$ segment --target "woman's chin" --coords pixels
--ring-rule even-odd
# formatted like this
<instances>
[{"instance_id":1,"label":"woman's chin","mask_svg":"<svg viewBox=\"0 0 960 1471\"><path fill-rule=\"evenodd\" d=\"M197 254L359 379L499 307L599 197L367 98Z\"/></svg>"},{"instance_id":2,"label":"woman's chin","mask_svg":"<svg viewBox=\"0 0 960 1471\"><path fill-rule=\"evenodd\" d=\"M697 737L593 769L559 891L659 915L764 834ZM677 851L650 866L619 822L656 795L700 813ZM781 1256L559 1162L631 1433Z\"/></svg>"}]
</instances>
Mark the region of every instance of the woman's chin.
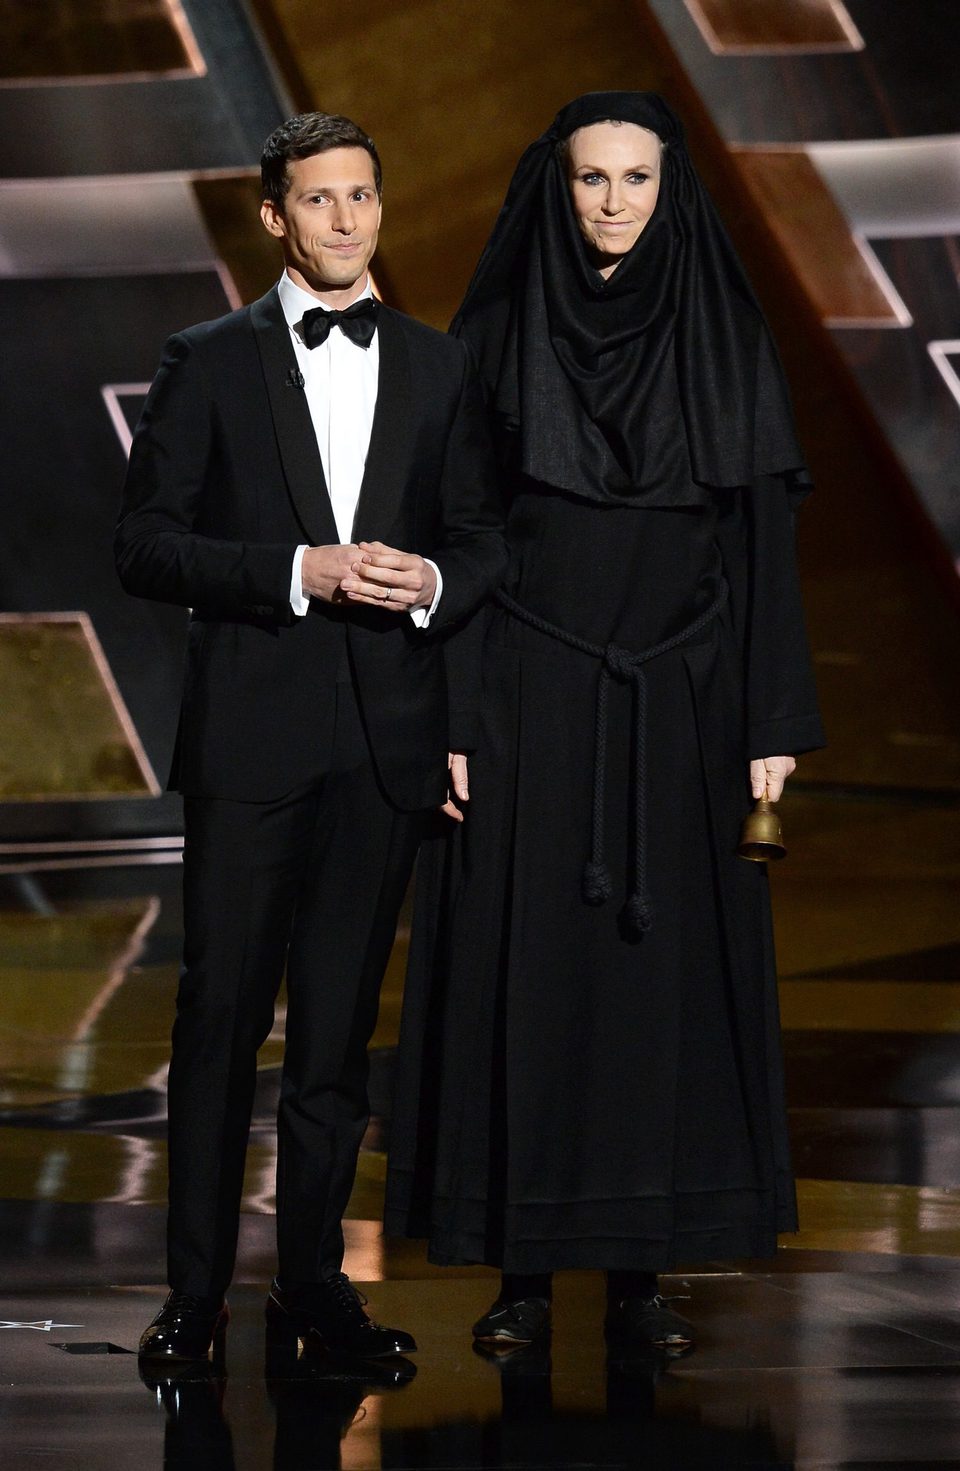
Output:
<instances>
[{"instance_id":1,"label":"woman's chin","mask_svg":"<svg viewBox=\"0 0 960 1471\"><path fill-rule=\"evenodd\" d=\"M605 248L593 247L590 253L593 266L602 273L608 274L617 267L622 260L629 254L634 241L615 246L609 246Z\"/></svg>"}]
</instances>

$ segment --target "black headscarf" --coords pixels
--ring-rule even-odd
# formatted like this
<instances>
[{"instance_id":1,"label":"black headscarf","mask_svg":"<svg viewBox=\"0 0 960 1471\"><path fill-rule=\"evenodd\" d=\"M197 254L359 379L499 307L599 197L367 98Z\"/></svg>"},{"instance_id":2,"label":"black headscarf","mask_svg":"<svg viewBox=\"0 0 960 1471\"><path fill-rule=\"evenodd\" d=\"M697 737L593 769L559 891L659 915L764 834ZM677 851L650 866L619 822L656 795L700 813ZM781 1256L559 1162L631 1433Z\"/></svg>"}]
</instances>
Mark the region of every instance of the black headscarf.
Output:
<instances>
[{"instance_id":1,"label":"black headscarf","mask_svg":"<svg viewBox=\"0 0 960 1471\"><path fill-rule=\"evenodd\" d=\"M584 95L561 109L549 130L526 150L451 330L472 342L499 421L512 443L516 468L534 479L594 500L655 505L695 504L709 499L709 488L747 485L762 474L785 474L799 491L809 484L794 432L782 370L766 322L729 239L689 158L680 121L661 98L653 93L607 92ZM607 280L591 265L578 227L559 144L580 128L609 119L634 123L657 134L665 144L658 204L634 246Z\"/></svg>"}]
</instances>

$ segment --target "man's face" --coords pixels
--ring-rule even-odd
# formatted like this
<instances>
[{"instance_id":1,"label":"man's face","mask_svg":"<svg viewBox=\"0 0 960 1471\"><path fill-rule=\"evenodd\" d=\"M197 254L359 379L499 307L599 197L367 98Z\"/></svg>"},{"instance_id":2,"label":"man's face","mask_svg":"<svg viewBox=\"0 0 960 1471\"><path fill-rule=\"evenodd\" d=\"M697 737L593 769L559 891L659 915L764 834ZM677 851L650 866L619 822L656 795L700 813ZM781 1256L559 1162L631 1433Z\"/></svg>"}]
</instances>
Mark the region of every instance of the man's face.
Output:
<instances>
[{"instance_id":1,"label":"man's face","mask_svg":"<svg viewBox=\"0 0 960 1471\"><path fill-rule=\"evenodd\" d=\"M567 155L568 179L576 219L592 260L603 276L608 277L636 242L654 212L659 192L661 172L660 143L655 133L632 123L605 122L583 127L570 136Z\"/></svg>"},{"instance_id":2,"label":"man's face","mask_svg":"<svg viewBox=\"0 0 960 1471\"><path fill-rule=\"evenodd\" d=\"M350 288L362 283L377 244L381 213L371 156L362 147L341 147L290 162L288 168L289 184L282 211L269 200L263 202L260 215L268 232L281 241L287 269L299 283L320 294L350 292Z\"/></svg>"}]
</instances>

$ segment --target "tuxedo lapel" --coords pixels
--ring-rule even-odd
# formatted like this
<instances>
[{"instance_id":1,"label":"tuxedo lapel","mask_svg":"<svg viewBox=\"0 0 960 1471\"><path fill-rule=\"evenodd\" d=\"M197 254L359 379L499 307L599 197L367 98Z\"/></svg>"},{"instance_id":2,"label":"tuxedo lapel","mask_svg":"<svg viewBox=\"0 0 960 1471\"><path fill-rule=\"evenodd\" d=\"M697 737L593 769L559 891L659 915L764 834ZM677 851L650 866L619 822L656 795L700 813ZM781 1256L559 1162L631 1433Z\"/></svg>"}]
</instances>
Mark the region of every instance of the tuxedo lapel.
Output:
<instances>
[{"instance_id":1,"label":"tuxedo lapel","mask_svg":"<svg viewBox=\"0 0 960 1471\"><path fill-rule=\"evenodd\" d=\"M379 371L377 401L371 436L354 524L353 537L354 541L386 539L396 520L406 480L413 429L413 400L409 351L400 318L388 308L381 308L378 317Z\"/></svg>"},{"instance_id":2,"label":"tuxedo lapel","mask_svg":"<svg viewBox=\"0 0 960 1471\"><path fill-rule=\"evenodd\" d=\"M320 455L305 393L295 382L298 366L278 294L275 288L249 308L286 482L298 518L313 545L336 544L340 541L327 489Z\"/></svg>"}]
</instances>

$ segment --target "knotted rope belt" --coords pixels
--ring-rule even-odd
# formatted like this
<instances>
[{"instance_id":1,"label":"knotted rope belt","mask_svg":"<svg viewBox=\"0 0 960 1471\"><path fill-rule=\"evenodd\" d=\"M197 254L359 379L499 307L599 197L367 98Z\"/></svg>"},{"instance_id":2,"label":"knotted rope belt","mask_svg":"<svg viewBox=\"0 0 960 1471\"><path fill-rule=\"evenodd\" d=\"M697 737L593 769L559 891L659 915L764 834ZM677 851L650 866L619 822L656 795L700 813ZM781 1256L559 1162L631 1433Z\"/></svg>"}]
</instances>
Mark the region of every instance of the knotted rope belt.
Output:
<instances>
[{"instance_id":1,"label":"knotted rope belt","mask_svg":"<svg viewBox=\"0 0 960 1471\"><path fill-rule=\"evenodd\" d=\"M601 661L595 708L595 736L590 854L583 871L582 892L585 902L599 906L611 897L613 885L604 850L605 795L608 731L608 698L610 678L616 677L630 683L632 689L635 739L633 753L634 827L631 886L622 916L626 928L636 936L650 929L653 913L647 886L646 862L647 838L647 691L645 667L650 661L688 641L714 620L728 599L728 587L724 582L716 599L697 619L673 636L639 653L611 644L599 646L551 623L523 606L502 590L495 594L496 601L509 615L566 645Z\"/></svg>"}]
</instances>

